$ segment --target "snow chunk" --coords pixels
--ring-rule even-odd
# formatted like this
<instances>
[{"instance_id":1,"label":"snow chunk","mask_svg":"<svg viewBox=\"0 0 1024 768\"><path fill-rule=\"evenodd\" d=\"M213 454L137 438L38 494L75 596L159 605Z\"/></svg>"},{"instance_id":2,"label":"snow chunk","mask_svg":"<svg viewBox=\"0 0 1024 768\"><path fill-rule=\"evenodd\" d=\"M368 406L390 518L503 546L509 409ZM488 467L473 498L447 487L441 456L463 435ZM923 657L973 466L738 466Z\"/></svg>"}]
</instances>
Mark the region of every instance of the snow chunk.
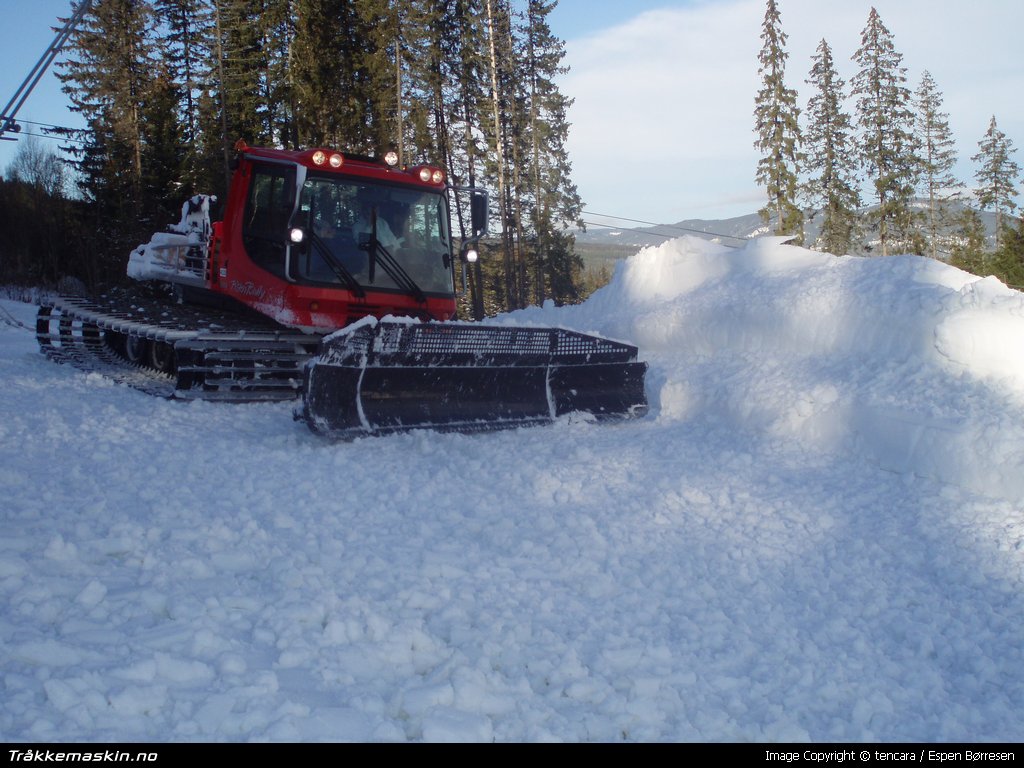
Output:
<instances>
[{"instance_id":1,"label":"snow chunk","mask_svg":"<svg viewBox=\"0 0 1024 768\"><path fill-rule=\"evenodd\" d=\"M76 598L76 602L87 608L93 608L103 601L107 593L106 587L97 580L94 579L82 590Z\"/></svg>"},{"instance_id":2,"label":"snow chunk","mask_svg":"<svg viewBox=\"0 0 1024 768\"><path fill-rule=\"evenodd\" d=\"M493 726L490 718L477 714L450 708L438 708L433 710L423 719L423 740L430 743L491 743L494 739Z\"/></svg>"}]
</instances>

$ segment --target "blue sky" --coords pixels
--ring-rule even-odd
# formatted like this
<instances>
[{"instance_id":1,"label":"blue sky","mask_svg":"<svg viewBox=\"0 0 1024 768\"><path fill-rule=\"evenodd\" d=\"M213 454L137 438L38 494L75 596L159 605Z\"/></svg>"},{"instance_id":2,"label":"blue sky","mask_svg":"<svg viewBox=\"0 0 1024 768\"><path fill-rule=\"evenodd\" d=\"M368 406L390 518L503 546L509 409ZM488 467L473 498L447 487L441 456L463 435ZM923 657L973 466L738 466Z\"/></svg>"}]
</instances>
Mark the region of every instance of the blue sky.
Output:
<instances>
[{"instance_id":1,"label":"blue sky","mask_svg":"<svg viewBox=\"0 0 1024 768\"><path fill-rule=\"evenodd\" d=\"M756 58L765 0L619 0L562 0L548 18L555 33L565 41L570 72L560 80L563 91L576 100L569 114L573 126L568 146L574 164L574 178L589 211L668 223L686 218L718 218L752 212L762 204L762 195L752 180L758 157L753 147L753 98L758 86ZM945 0L778 0L790 55L786 78L804 103L810 92L805 82L815 48L823 37L829 42L842 77L849 80L853 73L852 56L872 5L876 7L907 67L908 87L915 89L924 70L929 70L943 93L960 155L959 178L971 184L975 169L971 159L992 115L1017 148L1024 146L1024 105L1020 100L1024 70L1017 37L1024 24L1024 4L1016 0L975 0L971 4ZM4 67L0 67L0 103L3 107L53 37L50 26L70 9L70 0L0 0L5 22L0 31ZM74 121L51 72L18 115L23 120L67 124ZM15 148L12 142L0 142L0 169L6 169ZM1024 152L1014 158L1024 166Z\"/></svg>"}]
</instances>

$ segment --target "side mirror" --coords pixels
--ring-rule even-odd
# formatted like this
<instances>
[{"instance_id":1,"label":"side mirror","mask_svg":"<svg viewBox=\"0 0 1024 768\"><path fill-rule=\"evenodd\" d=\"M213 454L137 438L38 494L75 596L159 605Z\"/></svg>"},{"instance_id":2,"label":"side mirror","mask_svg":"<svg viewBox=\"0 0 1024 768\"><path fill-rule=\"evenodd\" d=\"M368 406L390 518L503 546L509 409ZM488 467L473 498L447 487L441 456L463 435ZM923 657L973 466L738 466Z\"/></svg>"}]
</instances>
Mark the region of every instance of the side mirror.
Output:
<instances>
[{"instance_id":1,"label":"side mirror","mask_svg":"<svg viewBox=\"0 0 1024 768\"><path fill-rule=\"evenodd\" d=\"M479 253L477 249L479 242L487 233L489 220L489 198L486 190L474 187L454 187L455 192L469 193L470 215L470 224L471 230L468 237L464 239L460 251L460 255L462 278L462 289L455 294L460 297L467 293L469 284L467 265L478 263Z\"/></svg>"},{"instance_id":2,"label":"side mirror","mask_svg":"<svg viewBox=\"0 0 1024 768\"><path fill-rule=\"evenodd\" d=\"M471 194L470 202L471 225L473 232L473 237L477 238L481 237L487 233L489 216L489 206L488 195L485 190L474 189Z\"/></svg>"}]
</instances>

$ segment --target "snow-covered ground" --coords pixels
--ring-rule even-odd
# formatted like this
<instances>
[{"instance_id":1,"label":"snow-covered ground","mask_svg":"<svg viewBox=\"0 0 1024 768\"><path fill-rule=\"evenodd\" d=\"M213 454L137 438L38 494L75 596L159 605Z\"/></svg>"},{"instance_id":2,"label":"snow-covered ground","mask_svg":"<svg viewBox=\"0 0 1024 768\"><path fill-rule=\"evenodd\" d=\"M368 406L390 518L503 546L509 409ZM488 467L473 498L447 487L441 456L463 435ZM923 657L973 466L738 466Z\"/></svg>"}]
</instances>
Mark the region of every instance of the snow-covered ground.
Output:
<instances>
[{"instance_id":1,"label":"snow-covered ground","mask_svg":"<svg viewBox=\"0 0 1024 768\"><path fill-rule=\"evenodd\" d=\"M738 251L687 237L640 253L619 267L613 282L581 307L530 309L504 318L506 322L555 324L633 341L648 362L649 416L607 426L567 420L550 427L468 436L425 432L343 443L324 442L292 420L288 404L236 406L161 401L44 359L27 330L0 324L0 740L146 740L1021 741L1024 724L1024 295L920 257L837 258L761 239ZM5 301L2 306L31 326L32 307Z\"/></svg>"}]
</instances>

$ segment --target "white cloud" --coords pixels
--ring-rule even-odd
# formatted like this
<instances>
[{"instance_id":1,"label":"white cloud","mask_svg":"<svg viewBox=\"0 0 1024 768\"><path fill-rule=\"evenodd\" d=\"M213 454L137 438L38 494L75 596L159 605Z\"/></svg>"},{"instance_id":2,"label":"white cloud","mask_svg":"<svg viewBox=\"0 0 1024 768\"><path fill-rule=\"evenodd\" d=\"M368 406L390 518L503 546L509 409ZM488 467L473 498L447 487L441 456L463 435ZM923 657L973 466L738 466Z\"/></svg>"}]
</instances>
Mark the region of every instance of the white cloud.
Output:
<instances>
[{"instance_id":1,"label":"white cloud","mask_svg":"<svg viewBox=\"0 0 1024 768\"><path fill-rule=\"evenodd\" d=\"M643 13L624 24L581 38L568 40L566 62L572 69L562 80L563 91L576 101L569 114L573 126L569 143L576 181L589 209L638 218L674 221L682 218L731 216L754 211L762 203L753 181L758 156L753 146L753 99L758 87L757 62L765 5L763 0L731 0L684 5ZM788 36L787 84L799 91L802 106L811 92L805 82L813 53L823 37L830 43L840 74L848 81L856 69L851 59L873 4L904 58L910 90L915 90L925 68L931 72L943 94L960 153L959 176L970 184L975 169L970 161L993 113L1016 147L1024 146L1024 111L1018 99L1024 74L1016 36L1024 24L1024 4L1014 0L977 0L970 4L924 0L867 0L863 4L832 0L779 0L783 29Z\"/></svg>"},{"instance_id":2,"label":"white cloud","mask_svg":"<svg viewBox=\"0 0 1024 768\"><path fill-rule=\"evenodd\" d=\"M671 221L708 199L707 178L734 164L737 152L754 159L750 129L753 96L738 102L732 94L756 89L756 58L759 17L757 1L749 0L720 7L662 10L642 14L626 24L568 44L567 61L572 69L562 82L565 92L576 99L570 115L573 125L569 146L574 162L574 174L588 205L609 213ZM737 40L753 39L742 53L737 53ZM752 188L752 172L745 183Z\"/></svg>"}]
</instances>

